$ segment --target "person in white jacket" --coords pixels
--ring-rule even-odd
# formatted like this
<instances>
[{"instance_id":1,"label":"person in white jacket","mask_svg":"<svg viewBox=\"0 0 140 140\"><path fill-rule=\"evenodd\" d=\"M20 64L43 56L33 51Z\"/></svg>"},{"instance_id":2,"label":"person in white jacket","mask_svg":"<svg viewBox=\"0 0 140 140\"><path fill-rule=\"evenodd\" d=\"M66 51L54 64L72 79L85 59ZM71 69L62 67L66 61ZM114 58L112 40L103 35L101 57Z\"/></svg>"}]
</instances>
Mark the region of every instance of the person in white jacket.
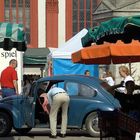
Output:
<instances>
[{"instance_id":1,"label":"person in white jacket","mask_svg":"<svg viewBox=\"0 0 140 140\"><path fill-rule=\"evenodd\" d=\"M127 94L126 86L126 82L130 81L134 81L134 80L130 74L129 69L125 66L123 65L119 67L119 73L120 75L123 79L122 83L122 87L117 88L117 92L118 91L122 93Z\"/></svg>"},{"instance_id":2,"label":"person in white jacket","mask_svg":"<svg viewBox=\"0 0 140 140\"><path fill-rule=\"evenodd\" d=\"M103 77L101 78L100 79L108 83L110 86L114 86L115 83L114 78L111 71L106 71Z\"/></svg>"}]
</instances>

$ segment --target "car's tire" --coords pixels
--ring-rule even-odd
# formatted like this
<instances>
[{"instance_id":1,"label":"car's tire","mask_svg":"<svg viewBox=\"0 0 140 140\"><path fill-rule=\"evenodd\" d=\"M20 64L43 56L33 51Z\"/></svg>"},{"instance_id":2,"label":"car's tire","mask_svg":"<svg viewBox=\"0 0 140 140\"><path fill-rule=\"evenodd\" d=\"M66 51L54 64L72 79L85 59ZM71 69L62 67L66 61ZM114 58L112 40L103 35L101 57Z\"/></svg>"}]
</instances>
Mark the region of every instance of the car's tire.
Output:
<instances>
[{"instance_id":1,"label":"car's tire","mask_svg":"<svg viewBox=\"0 0 140 140\"><path fill-rule=\"evenodd\" d=\"M8 114L4 112L0 112L0 137L6 136L11 132L12 126L12 120Z\"/></svg>"},{"instance_id":2,"label":"car's tire","mask_svg":"<svg viewBox=\"0 0 140 140\"><path fill-rule=\"evenodd\" d=\"M22 135L26 135L29 131L30 132L32 128L14 128L16 132L17 132Z\"/></svg>"},{"instance_id":3,"label":"car's tire","mask_svg":"<svg viewBox=\"0 0 140 140\"><path fill-rule=\"evenodd\" d=\"M98 127L98 121L99 121L98 117L98 113L97 112L93 112L89 114L86 119L85 124L86 130L89 134L90 135L94 137L99 137L100 135L100 131Z\"/></svg>"}]
</instances>

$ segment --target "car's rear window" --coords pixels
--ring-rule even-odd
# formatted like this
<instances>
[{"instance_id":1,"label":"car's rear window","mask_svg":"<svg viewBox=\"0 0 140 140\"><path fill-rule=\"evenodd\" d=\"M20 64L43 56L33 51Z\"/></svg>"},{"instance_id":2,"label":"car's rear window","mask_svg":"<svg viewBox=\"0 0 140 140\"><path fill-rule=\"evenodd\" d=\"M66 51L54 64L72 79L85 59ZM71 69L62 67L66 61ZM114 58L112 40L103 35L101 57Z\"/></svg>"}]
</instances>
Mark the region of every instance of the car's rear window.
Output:
<instances>
[{"instance_id":1,"label":"car's rear window","mask_svg":"<svg viewBox=\"0 0 140 140\"><path fill-rule=\"evenodd\" d=\"M88 97L92 97L96 95L96 91L92 88L86 85L80 83L72 82L67 82L66 85L66 90L68 93L68 94L72 96L75 95Z\"/></svg>"}]
</instances>

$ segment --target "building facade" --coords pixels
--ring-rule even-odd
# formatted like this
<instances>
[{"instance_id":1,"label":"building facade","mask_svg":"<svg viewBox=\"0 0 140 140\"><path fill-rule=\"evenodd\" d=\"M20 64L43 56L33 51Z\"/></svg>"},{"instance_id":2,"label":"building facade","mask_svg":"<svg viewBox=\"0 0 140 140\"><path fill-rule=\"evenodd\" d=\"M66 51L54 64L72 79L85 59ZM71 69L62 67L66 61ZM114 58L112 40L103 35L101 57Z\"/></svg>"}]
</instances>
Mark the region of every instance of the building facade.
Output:
<instances>
[{"instance_id":1,"label":"building facade","mask_svg":"<svg viewBox=\"0 0 140 140\"><path fill-rule=\"evenodd\" d=\"M24 24L24 27L26 34L29 48L56 48L84 28L88 28L93 27L93 15L92 17L93 12L97 6L97 3L99 3L99 0L1 0L0 3L0 7L1 11L0 16L0 22L5 22L20 23Z\"/></svg>"},{"instance_id":2,"label":"building facade","mask_svg":"<svg viewBox=\"0 0 140 140\"><path fill-rule=\"evenodd\" d=\"M38 49L39 47L38 52L43 49L48 48L48 49L53 51L77 33L84 28L88 28L93 27L93 18L92 16L93 12L97 6L97 4L98 0L0 0L0 10L1 8L0 17L0 22L5 22L20 23L24 25L24 29L25 31L28 44L27 47L36 51L37 47ZM24 62L24 73L27 74L35 73L39 74L42 73L41 69L42 70L45 65L26 64L26 62ZM31 55L35 52L34 51L28 51L33 52ZM39 55L41 54L40 52Z\"/></svg>"},{"instance_id":3,"label":"building facade","mask_svg":"<svg viewBox=\"0 0 140 140\"><path fill-rule=\"evenodd\" d=\"M1 8L0 17L0 22L7 22L20 23L24 24L24 29L26 33L28 45L28 48L48 48L51 50L57 48L77 33L84 28L89 28L99 24L101 22L109 19L113 17L122 16L133 15L137 15L140 11L140 0L83 0L0 0L0 10ZM111 65L110 68L114 73L115 77L119 80L118 70L118 66ZM34 66L34 71L40 73L40 68ZM132 66L137 68L136 72L140 74L138 66ZM137 81L140 79L140 76L136 73ZM138 63L133 65L139 65ZM30 66L28 70L30 71Z\"/></svg>"}]
</instances>

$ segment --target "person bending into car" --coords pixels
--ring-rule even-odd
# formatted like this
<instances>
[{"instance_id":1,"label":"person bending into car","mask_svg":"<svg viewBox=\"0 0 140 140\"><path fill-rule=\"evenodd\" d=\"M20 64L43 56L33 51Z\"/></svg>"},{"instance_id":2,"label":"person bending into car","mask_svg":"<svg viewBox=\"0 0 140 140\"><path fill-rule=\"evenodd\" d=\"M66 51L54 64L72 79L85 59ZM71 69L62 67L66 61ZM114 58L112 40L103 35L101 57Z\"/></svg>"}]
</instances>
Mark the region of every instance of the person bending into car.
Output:
<instances>
[{"instance_id":1,"label":"person bending into car","mask_svg":"<svg viewBox=\"0 0 140 140\"><path fill-rule=\"evenodd\" d=\"M39 102L41 105L45 113L46 112L48 115L49 113L49 111L50 109L47 96L46 91L48 85L44 83L45 84L42 84L38 90ZM42 101L42 99L43 99L43 100Z\"/></svg>"},{"instance_id":2,"label":"person bending into car","mask_svg":"<svg viewBox=\"0 0 140 140\"><path fill-rule=\"evenodd\" d=\"M58 87L52 86L50 90L48 91L47 95L48 101L50 105L50 111L49 115L50 121L51 138L56 138L57 136L57 132L56 128L57 122L57 115L60 108L62 108L62 117L61 130L60 135L61 137L65 137L66 133L67 125L67 115L69 103L70 100L68 95L64 89Z\"/></svg>"}]
</instances>

